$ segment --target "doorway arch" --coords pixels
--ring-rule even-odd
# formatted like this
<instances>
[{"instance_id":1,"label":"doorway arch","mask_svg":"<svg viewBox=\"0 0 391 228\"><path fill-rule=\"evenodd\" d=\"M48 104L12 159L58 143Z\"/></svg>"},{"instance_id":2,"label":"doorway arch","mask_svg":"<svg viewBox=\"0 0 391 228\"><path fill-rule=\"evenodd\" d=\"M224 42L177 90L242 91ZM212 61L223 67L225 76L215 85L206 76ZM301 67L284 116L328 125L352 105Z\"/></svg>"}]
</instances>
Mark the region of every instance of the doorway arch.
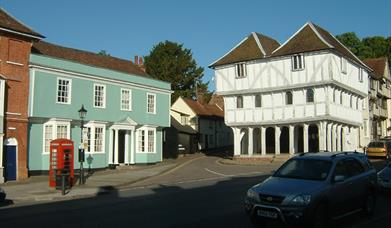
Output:
<instances>
[{"instance_id":1,"label":"doorway arch","mask_svg":"<svg viewBox=\"0 0 391 228\"><path fill-rule=\"evenodd\" d=\"M266 154L275 154L275 129L272 127L268 127L266 130Z\"/></svg>"},{"instance_id":2,"label":"doorway arch","mask_svg":"<svg viewBox=\"0 0 391 228\"><path fill-rule=\"evenodd\" d=\"M319 129L317 125L315 124L311 124L308 129L308 142L309 148L308 146L309 152L319 152Z\"/></svg>"},{"instance_id":3,"label":"doorway arch","mask_svg":"<svg viewBox=\"0 0 391 228\"><path fill-rule=\"evenodd\" d=\"M289 153L289 128L285 126L281 128L280 143L280 153Z\"/></svg>"}]
</instances>

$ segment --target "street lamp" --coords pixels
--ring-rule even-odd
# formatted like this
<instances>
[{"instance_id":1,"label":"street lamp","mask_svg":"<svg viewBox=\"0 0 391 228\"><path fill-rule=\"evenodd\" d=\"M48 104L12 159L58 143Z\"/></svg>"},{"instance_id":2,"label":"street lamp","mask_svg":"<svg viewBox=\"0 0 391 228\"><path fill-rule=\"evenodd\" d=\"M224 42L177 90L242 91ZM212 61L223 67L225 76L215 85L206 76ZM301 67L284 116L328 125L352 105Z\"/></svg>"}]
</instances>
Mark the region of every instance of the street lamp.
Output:
<instances>
[{"instance_id":1,"label":"street lamp","mask_svg":"<svg viewBox=\"0 0 391 228\"><path fill-rule=\"evenodd\" d=\"M79 154L80 170L79 185L84 184L84 176L83 163L85 159L84 147L83 142L83 133L84 123L84 119L87 113L87 111L84 107L84 105L82 105L81 109L77 112L79 112L79 116L81 120L81 127L80 125L81 133L81 140L79 150Z\"/></svg>"}]
</instances>

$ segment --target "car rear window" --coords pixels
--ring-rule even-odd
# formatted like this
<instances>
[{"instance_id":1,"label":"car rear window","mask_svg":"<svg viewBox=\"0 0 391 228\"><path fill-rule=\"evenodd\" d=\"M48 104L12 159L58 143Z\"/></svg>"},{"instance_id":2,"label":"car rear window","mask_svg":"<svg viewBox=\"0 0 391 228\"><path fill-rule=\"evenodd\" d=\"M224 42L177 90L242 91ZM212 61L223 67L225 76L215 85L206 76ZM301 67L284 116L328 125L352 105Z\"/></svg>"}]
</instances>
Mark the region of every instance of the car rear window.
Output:
<instances>
[{"instance_id":1,"label":"car rear window","mask_svg":"<svg viewBox=\"0 0 391 228\"><path fill-rule=\"evenodd\" d=\"M371 142L368 144L368 148L375 148L384 147L384 142Z\"/></svg>"},{"instance_id":2,"label":"car rear window","mask_svg":"<svg viewBox=\"0 0 391 228\"><path fill-rule=\"evenodd\" d=\"M292 159L289 160L275 172L274 177L293 178L297 179L318 180L324 180L328 177L332 163L331 161L311 159Z\"/></svg>"}]
</instances>

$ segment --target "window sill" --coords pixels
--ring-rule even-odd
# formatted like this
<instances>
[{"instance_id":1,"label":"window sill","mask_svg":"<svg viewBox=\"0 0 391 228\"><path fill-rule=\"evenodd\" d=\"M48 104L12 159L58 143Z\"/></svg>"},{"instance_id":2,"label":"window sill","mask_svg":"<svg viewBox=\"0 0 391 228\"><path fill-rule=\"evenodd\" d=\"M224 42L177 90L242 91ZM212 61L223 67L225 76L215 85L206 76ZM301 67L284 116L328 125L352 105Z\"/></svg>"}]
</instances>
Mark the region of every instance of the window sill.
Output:
<instances>
[{"instance_id":1,"label":"window sill","mask_svg":"<svg viewBox=\"0 0 391 228\"><path fill-rule=\"evenodd\" d=\"M6 63L13 65L20 66L24 66L24 64L19 63L10 61L6 61Z\"/></svg>"},{"instance_id":2,"label":"window sill","mask_svg":"<svg viewBox=\"0 0 391 228\"><path fill-rule=\"evenodd\" d=\"M292 69L292 72L295 72L302 71L306 68L302 68L298 69Z\"/></svg>"},{"instance_id":3,"label":"window sill","mask_svg":"<svg viewBox=\"0 0 391 228\"><path fill-rule=\"evenodd\" d=\"M93 155L96 154L105 154L105 152L85 152L85 154Z\"/></svg>"},{"instance_id":4,"label":"window sill","mask_svg":"<svg viewBox=\"0 0 391 228\"><path fill-rule=\"evenodd\" d=\"M93 108L101 109L105 109L107 107L103 106L104 107L97 106L93 106Z\"/></svg>"},{"instance_id":5,"label":"window sill","mask_svg":"<svg viewBox=\"0 0 391 228\"><path fill-rule=\"evenodd\" d=\"M136 152L136 154L155 154L158 152Z\"/></svg>"}]
</instances>

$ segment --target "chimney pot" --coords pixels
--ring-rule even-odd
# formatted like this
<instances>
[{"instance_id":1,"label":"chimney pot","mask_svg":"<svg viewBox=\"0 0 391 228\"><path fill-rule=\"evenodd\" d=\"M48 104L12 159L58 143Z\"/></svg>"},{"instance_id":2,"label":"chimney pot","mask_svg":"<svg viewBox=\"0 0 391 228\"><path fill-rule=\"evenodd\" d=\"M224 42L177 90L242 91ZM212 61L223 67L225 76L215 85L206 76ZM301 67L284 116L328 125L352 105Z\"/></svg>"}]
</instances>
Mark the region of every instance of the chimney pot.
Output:
<instances>
[{"instance_id":1,"label":"chimney pot","mask_svg":"<svg viewBox=\"0 0 391 228\"><path fill-rule=\"evenodd\" d=\"M139 65L139 58L137 54L135 57L135 64L138 65Z\"/></svg>"}]
</instances>

